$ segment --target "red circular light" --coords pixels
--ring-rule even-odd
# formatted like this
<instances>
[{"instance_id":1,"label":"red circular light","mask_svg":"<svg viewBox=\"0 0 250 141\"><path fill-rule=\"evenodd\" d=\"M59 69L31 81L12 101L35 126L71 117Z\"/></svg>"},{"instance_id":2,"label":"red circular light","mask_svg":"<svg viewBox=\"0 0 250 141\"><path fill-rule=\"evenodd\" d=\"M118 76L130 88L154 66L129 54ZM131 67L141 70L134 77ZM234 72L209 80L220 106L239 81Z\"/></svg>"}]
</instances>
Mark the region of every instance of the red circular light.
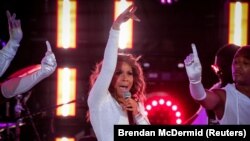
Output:
<instances>
[{"instance_id":1,"label":"red circular light","mask_svg":"<svg viewBox=\"0 0 250 141\"><path fill-rule=\"evenodd\" d=\"M167 95L154 95L150 97L149 96L145 104L146 106L146 111L151 124L182 124L182 116L179 106L178 108L178 103L176 103L174 99Z\"/></svg>"}]
</instances>

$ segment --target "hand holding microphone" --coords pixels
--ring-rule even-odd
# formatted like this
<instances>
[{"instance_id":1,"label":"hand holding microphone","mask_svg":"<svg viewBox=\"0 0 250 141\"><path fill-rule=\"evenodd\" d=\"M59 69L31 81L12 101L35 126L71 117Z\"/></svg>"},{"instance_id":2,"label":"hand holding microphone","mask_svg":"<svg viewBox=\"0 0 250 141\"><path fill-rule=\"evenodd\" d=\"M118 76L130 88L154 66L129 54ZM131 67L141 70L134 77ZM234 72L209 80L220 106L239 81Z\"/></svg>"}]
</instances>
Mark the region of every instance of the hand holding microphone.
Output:
<instances>
[{"instance_id":1,"label":"hand holding microphone","mask_svg":"<svg viewBox=\"0 0 250 141\"><path fill-rule=\"evenodd\" d=\"M136 101L135 100L131 98L131 93L129 91L125 91L127 92L124 92L123 96L125 100L125 110L127 111L129 123L130 125L134 125L135 124L134 117L136 115L139 113L137 106L138 106Z\"/></svg>"}]
</instances>

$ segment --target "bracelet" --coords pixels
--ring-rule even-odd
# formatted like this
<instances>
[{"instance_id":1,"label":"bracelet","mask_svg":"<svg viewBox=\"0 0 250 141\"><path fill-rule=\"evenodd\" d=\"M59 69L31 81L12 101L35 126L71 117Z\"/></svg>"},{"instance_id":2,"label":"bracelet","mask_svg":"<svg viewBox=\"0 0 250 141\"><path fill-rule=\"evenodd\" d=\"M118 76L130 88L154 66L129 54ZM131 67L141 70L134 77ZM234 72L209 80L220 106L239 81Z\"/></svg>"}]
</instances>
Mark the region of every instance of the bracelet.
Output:
<instances>
[{"instance_id":1,"label":"bracelet","mask_svg":"<svg viewBox=\"0 0 250 141\"><path fill-rule=\"evenodd\" d=\"M194 81L190 80L188 81L192 84L196 84L201 83L201 79L197 81Z\"/></svg>"}]
</instances>

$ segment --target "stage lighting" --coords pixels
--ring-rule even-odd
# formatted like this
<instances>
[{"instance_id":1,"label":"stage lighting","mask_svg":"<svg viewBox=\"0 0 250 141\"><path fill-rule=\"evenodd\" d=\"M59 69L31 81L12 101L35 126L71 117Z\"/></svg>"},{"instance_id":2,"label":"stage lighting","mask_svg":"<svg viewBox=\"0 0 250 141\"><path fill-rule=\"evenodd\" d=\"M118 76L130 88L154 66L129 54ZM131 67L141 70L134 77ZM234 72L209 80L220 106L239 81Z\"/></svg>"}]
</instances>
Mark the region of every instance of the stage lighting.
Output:
<instances>
[{"instance_id":1,"label":"stage lighting","mask_svg":"<svg viewBox=\"0 0 250 141\"><path fill-rule=\"evenodd\" d=\"M182 112L181 108L176 100L164 92L156 92L150 95L145 103L145 108L149 119L151 124L159 125L164 124L170 124L174 125L178 124L182 124Z\"/></svg>"}]
</instances>

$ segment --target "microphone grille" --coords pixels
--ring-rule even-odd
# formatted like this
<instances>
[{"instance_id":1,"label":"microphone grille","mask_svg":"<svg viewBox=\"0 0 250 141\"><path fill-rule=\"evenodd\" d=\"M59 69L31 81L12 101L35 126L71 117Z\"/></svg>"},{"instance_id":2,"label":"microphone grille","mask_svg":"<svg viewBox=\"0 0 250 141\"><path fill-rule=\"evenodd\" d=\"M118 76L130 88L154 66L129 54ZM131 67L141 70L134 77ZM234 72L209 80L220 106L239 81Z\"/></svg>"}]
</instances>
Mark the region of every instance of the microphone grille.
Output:
<instances>
[{"instance_id":1,"label":"microphone grille","mask_svg":"<svg viewBox=\"0 0 250 141\"><path fill-rule=\"evenodd\" d=\"M125 99L128 98L132 97L131 96L131 93L128 91L124 93L123 96Z\"/></svg>"}]
</instances>

